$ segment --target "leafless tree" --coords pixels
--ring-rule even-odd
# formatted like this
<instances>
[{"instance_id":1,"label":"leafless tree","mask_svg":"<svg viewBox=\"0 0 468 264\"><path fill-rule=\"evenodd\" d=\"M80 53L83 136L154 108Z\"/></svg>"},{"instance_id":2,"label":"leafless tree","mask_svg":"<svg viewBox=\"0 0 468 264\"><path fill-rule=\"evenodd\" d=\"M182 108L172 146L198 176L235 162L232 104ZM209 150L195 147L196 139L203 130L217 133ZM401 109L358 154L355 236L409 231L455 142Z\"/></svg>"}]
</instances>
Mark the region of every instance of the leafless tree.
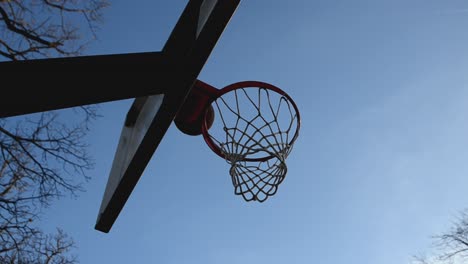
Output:
<instances>
[{"instance_id":1,"label":"leafless tree","mask_svg":"<svg viewBox=\"0 0 468 264\"><path fill-rule=\"evenodd\" d=\"M20 253L16 250L9 250L0 255L0 262L6 264L26 263L63 264L70 264L78 262L76 256L69 254L71 249L74 247L74 243L62 230L58 229L56 234L52 235L45 235L39 231L30 234L31 236L26 237L21 241L20 241L22 249Z\"/></svg>"},{"instance_id":2,"label":"leafless tree","mask_svg":"<svg viewBox=\"0 0 468 264\"><path fill-rule=\"evenodd\" d=\"M86 171L92 168L92 161L86 151L84 140L89 123L97 117L95 105L72 109L81 120L72 122L59 118L58 112L48 112L16 118L0 119L0 263L76 263L76 258L69 253L74 246L73 240L60 229L54 234L45 234L36 223L40 218L41 212L55 199L66 194L74 195L82 189L82 180L87 178ZM107 0L0 0L0 60L23 60L50 57L62 57L80 55L88 42L96 37L95 32L102 18L102 10L108 5Z\"/></svg>"},{"instance_id":3,"label":"leafless tree","mask_svg":"<svg viewBox=\"0 0 468 264\"><path fill-rule=\"evenodd\" d=\"M21 60L45 57L53 57L72 56L80 54L87 43L95 37L95 31L102 17L102 9L108 5L107 0L0 0L0 59L9 60Z\"/></svg>"},{"instance_id":4,"label":"leafless tree","mask_svg":"<svg viewBox=\"0 0 468 264\"><path fill-rule=\"evenodd\" d=\"M76 258L69 254L75 243L60 229L54 234L45 234L38 226L41 213L53 200L67 194L75 195L82 190L81 182L88 178L86 171L92 168L93 164L86 151L87 147L84 138L88 131L88 124L97 117L96 106L85 106L69 110L82 119L64 120L54 111L14 118L0 119L0 263L76 263ZM96 37L95 32L102 19L102 10L108 5L107 0L0 0L0 60L24 60L51 57L62 57L80 55L88 42Z\"/></svg>"},{"instance_id":5,"label":"leafless tree","mask_svg":"<svg viewBox=\"0 0 468 264\"><path fill-rule=\"evenodd\" d=\"M457 264L468 263L468 210L464 210L459 215L452 224L452 227L445 233L433 237L434 241L434 247L435 251L428 257L419 256L414 258L414 264Z\"/></svg>"},{"instance_id":6,"label":"leafless tree","mask_svg":"<svg viewBox=\"0 0 468 264\"><path fill-rule=\"evenodd\" d=\"M58 111L54 111L14 118L0 119L0 263L75 263L75 257L69 256L69 252L73 246L73 241L60 230L54 235L45 235L36 224L40 217L42 209L47 207L55 199L67 194L76 195L82 188L82 184L88 178L87 171L93 167L93 162L87 152L87 147L85 143L85 136L89 130L89 125L97 116L96 105L67 110L67 118L61 118Z\"/></svg>"}]
</instances>

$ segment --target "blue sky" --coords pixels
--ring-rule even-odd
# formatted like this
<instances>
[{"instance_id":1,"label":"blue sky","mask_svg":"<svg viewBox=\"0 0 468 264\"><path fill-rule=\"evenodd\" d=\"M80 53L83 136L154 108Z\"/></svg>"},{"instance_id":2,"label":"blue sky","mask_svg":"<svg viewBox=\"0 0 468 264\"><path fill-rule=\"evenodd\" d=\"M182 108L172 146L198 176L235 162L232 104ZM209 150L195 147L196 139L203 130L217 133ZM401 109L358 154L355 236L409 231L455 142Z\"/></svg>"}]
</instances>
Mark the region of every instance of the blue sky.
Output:
<instances>
[{"instance_id":1,"label":"blue sky","mask_svg":"<svg viewBox=\"0 0 468 264\"><path fill-rule=\"evenodd\" d=\"M296 263L347 264L377 263L381 264L410 263L411 256L430 250L431 236L447 229L458 212L466 207L468 176L468 126L466 102L468 98L468 2L460 0L384 0L253 1L243 0L198 78L219 87L243 80L256 80L269 82L287 91L299 106L303 118L300 136L288 161L288 174L277 194L262 204L247 203L234 194L226 163L209 150L202 138L184 135L172 125L109 234L93 229L123 122L130 100L101 104L102 118L95 123L89 136L90 151L96 160L96 168L91 172L92 180L86 184L87 191L75 199L62 199L46 211L41 225L48 231L60 226L75 239L78 247L76 252L82 263ZM86 54L105 54L161 50L187 1L114 1L104 16L104 24Z\"/></svg>"}]
</instances>

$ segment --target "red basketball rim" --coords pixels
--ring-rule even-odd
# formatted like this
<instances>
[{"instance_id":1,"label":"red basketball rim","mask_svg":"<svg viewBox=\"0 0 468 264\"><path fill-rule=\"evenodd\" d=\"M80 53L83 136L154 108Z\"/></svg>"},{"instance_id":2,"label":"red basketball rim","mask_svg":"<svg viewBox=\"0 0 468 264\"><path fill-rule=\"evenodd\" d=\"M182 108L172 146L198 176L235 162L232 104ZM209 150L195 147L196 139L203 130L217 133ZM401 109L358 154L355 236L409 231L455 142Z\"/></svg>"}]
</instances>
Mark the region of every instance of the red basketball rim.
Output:
<instances>
[{"instance_id":1,"label":"red basketball rim","mask_svg":"<svg viewBox=\"0 0 468 264\"><path fill-rule=\"evenodd\" d=\"M290 96L285 92L279 88L275 86L268 83L257 81L242 81L227 86L219 90L219 93L213 98L212 103L225 94L237 89L248 88L261 88L273 91L285 97L292 105L297 116L297 128L294 135L291 139L289 143L290 145L294 143L298 136L300 128L300 121L301 123L300 113L297 106ZM205 118L207 113L205 111L202 124L202 132L204 139L212 151L222 158L226 159L226 158L218 144L214 142L208 132L207 123ZM251 158L245 158L244 161L262 162L270 159L274 157L274 155L270 155L265 157Z\"/></svg>"}]
</instances>

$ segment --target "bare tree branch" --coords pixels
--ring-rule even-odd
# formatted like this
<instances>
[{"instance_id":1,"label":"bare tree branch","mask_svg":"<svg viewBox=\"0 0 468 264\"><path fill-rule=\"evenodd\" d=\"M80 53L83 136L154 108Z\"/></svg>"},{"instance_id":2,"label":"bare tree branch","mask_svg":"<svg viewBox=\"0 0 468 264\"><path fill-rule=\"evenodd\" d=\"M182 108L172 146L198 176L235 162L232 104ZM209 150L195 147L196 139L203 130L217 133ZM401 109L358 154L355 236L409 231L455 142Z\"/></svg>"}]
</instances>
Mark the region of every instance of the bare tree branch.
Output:
<instances>
[{"instance_id":1,"label":"bare tree branch","mask_svg":"<svg viewBox=\"0 0 468 264\"><path fill-rule=\"evenodd\" d=\"M93 161L87 153L87 145L83 142L91 124L98 116L96 106L88 106L54 112L47 112L21 118L15 118L14 122L7 119L0 119L0 263L75 263L77 257L71 257L69 252L73 246L73 242L61 229L55 236L45 235L34 225L40 217L42 208L47 207L52 200L60 197L65 194L75 195L75 193L82 190L81 183L89 178L86 172L93 168ZM62 118L59 114L68 111L66 120ZM70 123L70 118L75 120ZM36 262L37 258L42 261Z\"/></svg>"},{"instance_id":2,"label":"bare tree branch","mask_svg":"<svg viewBox=\"0 0 468 264\"><path fill-rule=\"evenodd\" d=\"M76 257L70 255L70 250L74 247L73 241L60 229L53 235L44 234L36 225L43 209L56 199L66 194L73 195L82 190L82 182L90 178L86 172L93 168L93 162L87 152L87 145L84 140L90 125L98 116L96 106L84 106L70 109L80 120L72 122L60 119L59 112L45 112L41 114L11 119L0 119L0 263L46 263L61 264L76 263ZM95 39L97 29L102 17L102 11L108 4L107 0L0 0L0 60L23 60L48 57L78 56L90 39Z\"/></svg>"},{"instance_id":3,"label":"bare tree branch","mask_svg":"<svg viewBox=\"0 0 468 264\"><path fill-rule=\"evenodd\" d=\"M102 10L109 5L107 0L85 0L81 1L67 0L47 0L33 1L10 0L6 1L0 1L0 57L9 60L21 60L44 57L71 56L79 55L89 40L96 38L96 31L102 19ZM88 26L81 27L83 24Z\"/></svg>"},{"instance_id":4,"label":"bare tree branch","mask_svg":"<svg viewBox=\"0 0 468 264\"><path fill-rule=\"evenodd\" d=\"M434 251L431 258L421 257L414 257L414 264L446 264L463 263L468 262L468 210L461 212L453 224L450 230L440 235L434 236Z\"/></svg>"},{"instance_id":5,"label":"bare tree branch","mask_svg":"<svg viewBox=\"0 0 468 264\"><path fill-rule=\"evenodd\" d=\"M0 8L0 14L2 17L2 19L6 25L8 30L21 35L28 39L30 39L47 46L54 45L58 45L57 43L53 43L42 38L31 32L35 32L27 30L25 27L17 27L21 24L16 23L16 22L11 20L6 11L1 7Z\"/></svg>"}]
</instances>

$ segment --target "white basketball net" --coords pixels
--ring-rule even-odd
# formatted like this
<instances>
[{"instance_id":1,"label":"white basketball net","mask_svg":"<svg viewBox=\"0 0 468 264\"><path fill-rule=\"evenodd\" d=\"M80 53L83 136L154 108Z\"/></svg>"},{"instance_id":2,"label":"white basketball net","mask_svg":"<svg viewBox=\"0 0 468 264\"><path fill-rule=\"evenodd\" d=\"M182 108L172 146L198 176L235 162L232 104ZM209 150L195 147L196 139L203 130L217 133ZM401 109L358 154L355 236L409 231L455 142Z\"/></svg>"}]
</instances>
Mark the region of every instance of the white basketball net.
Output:
<instances>
[{"instance_id":1,"label":"white basketball net","mask_svg":"<svg viewBox=\"0 0 468 264\"><path fill-rule=\"evenodd\" d=\"M212 103L216 117L208 134L231 166L230 171L235 194L240 195L247 201L256 201L263 202L269 197L276 193L279 185L283 182L287 172L286 159L290 153L298 134L299 124L298 114L288 98L274 91L263 88L253 87L235 89L223 95Z\"/></svg>"}]
</instances>

